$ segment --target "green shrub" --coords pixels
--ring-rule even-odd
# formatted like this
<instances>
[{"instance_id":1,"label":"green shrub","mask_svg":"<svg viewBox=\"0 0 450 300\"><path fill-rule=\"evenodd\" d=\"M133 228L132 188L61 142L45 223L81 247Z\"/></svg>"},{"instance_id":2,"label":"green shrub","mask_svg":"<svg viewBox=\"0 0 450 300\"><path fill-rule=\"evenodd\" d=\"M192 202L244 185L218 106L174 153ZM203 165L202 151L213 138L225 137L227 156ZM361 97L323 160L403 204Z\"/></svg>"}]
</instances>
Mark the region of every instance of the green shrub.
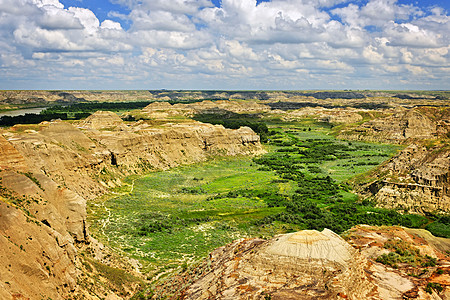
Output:
<instances>
[{"instance_id":1,"label":"green shrub","mask_svg":"<svg viewBox=\"0 0 450 300\"><path fill-rule=\"evenodd\" d=\"M432 290L434 290L438 293L440 293L443 289L443 287L438 283L429 282L426 287L425 290L426 292L431 294L432 292Z\"/></svg>"}]
</instances>

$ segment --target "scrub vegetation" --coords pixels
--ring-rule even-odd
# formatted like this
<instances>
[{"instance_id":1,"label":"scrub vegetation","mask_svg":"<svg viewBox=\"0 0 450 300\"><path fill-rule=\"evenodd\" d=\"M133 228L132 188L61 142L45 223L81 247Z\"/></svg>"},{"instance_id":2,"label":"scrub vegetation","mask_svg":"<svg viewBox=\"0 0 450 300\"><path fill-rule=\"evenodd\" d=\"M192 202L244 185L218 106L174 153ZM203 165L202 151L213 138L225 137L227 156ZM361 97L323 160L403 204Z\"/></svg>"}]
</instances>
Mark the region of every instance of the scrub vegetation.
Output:
<instances>
[{"instance_id":1,"label":"scrub vegetation","mask_svg":"<svg viewBox=\"0 0 450 300\"><path fill-rule=\"evenodd\" d=\"M194 262L205 256L214 249L241 237L269 237L275 234L307 229L321 230L326 227L340 233L357 224L384 225L401 225L418 228L427 222L427 218L416 215L402 215L394 211L374 207L370 201L360 201L356 195L351 193L346 181L356 175L364 173L386 160L398 150L397 146L357 142L348 142L335 139L331 134L331 126L310 120L301 122L283 123L274 121L267 123L268 130L263 130L267 138L266 148L268 153L259 157L216 157L207 162L148 174L144 176L127 178L128 184L110 194L91 203L89 208L90 230L104 242L139 260L148 276L169 274L180 266Z\"/></svg>"}]
</instances>

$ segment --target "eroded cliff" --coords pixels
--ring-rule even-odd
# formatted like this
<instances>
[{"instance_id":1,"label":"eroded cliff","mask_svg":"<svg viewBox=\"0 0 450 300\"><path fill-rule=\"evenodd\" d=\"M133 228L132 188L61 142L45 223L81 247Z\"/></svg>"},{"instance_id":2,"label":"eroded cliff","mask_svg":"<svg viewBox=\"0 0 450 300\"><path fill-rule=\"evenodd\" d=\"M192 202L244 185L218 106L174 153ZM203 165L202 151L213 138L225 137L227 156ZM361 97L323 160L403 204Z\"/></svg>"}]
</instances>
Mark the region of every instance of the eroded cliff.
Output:
<instances>
[{"instance_id":1,"label":"eroded cliff","mask_svg":"<svg viewBox=\"0 0 450 300\"><path fill-rule=\"evenodd\" d=\"M402 144L408 144L414 141L438 138L446 138L449 131L450 117L450 109L437 107L423 107L407 108L401 107L394 110L387 110L383 111L382 115L376 117L369 121L355 127L350 127L342 130L337 137L345 139Z\"/></svg>"},{"instance_id":2,"label":"eroded cliff","mask_svg":"<svg viewBox=\"0 0 450 300\"><path fill-rule=\"evenodd\" d=\"M249 155L263 152L258 136L249 128L244 127L237 130L195 122L179 124L166 124L156 127L144 123L124 122L116 114L109 112L98 112L81 122L72 124L58 121L31 126L18 125L0 134L0 235L2 266L0 270L1 299L23 298L40 299L44 296L62 300L72 295L95 299L110 296L129 297L138 283L111 285L112 280L107 278L111 273L120 271L100 263L107 263L112 255L92 238L86 225L86 201L105 193L109 188L121 185L121 178L131 174L139 174L155 169L163 169L182 164L198 162L215 155ZM89 257L79 257L80 248L85 253L89 253ZM92 280L89 276L103 278L98 282ZM131 269L130 264L124 263L123 267ZM97 263L94 257L101 258ZM140 274L134 273L137 279Z\"/></svg>"},{"instance_id":3,"label":"eroded cliff","mask_svg":"<svg viewBox=\"0 0 450 300\"><path fill-rule=\"evenodd\" d=\"M381 206L398 209L407 212L423 213L428 212L441 213L450 211L450 194L448 188L450 184L449 178L450 170L450 149L446 143L431 146L428 148L421 143L415 143L406 147L395 156L370 174L366 175L365 182L358 182L359 178L355 179L357 191L365 197L372 197Z\"/></svg>"}]
</instances>

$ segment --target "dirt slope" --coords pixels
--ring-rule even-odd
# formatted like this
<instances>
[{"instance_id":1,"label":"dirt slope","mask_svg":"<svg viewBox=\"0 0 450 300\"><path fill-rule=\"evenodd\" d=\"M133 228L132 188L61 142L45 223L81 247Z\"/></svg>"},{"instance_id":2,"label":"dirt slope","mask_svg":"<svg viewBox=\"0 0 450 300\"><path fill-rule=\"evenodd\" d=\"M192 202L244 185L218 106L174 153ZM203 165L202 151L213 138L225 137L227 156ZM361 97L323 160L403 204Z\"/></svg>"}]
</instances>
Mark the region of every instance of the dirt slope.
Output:
<instances>
[{"instance_id":1,"label":"dirt slope","mask_svg":"<svg viewBox=\"0 0 450 300\"><path fill-rule=\"evenodd\" d=\"M38 299L49 297L53 299L66 299L76 295L84 299L98 299L106 296L128 298L139 283L139 276L123 258L116 257L91 237L86 224L86 201L104 193L111 187L121 186L123 177L132 174L138 174L154 169L163 169L182 164L202 161L213 155L245 155L261 153L262 149L257 135L249 128L231 129L195 122L180 125L170 124L155 127L142 123L124 123L115 113L99 112L77 124L58 121L28 126L18 125L7 131L2 131L0 137L0 216L0 299ZM126 273L115 266L130 271Z\"/></svg>"}]
</instances>

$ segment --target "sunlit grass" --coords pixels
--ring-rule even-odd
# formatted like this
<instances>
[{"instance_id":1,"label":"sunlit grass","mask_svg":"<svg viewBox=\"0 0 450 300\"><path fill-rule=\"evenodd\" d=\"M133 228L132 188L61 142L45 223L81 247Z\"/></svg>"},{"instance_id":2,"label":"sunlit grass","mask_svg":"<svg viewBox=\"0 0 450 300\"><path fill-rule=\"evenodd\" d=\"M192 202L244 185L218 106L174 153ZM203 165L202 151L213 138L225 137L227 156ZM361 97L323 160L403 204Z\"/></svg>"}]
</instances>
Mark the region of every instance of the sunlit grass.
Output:
<instances>
[{"instance_id":1,"label":"sunlit grass","mask_svg":"<svg viewBox=\"0 0 450 300\"><path fill-rule=\"evenodd\" d=\"M139 260L143 266L142 271L153 275L176 269L184 263L198 260L214 249L241 237L270 236L281 233L303 229L296 225L281 223L277 221L270 225L259 226L254 224L256 220L285 211L285 207L268 207L267 202L255 195L269 191L290 197L298 187L294 181L284 180L273 171L268 171L253 162L252 157L239 157L218 157L207 162L194 165L182 166L166 171L153 172L144 176L131 176L124 181L128 184L117 189L109 195L92 201L89 206L89 221L91 225L91 232L103 242ZM312 170L319 170L321 176L330 176L338 182L344 182L356 174L360 174L374 167L374 165L357 165L369 160L377 164L385 160L396 151L393 146L365 143L353 143L356 148L349 159L338 159L315 164L316 169L309 169L307 164L298 166L304 173L313 176ZM284 124L272 124L271 130L279 133L279 140L300 142L307 139L334 140L328 125L307 120L303 122L295 122ZM343 202L355 201L357 196L349 192L341 191ZM251 190L251 196L228 196L229 192ZM269 152L273 152L280 147L269 143L266 147Z\"/></svg>"}]
</instances>

